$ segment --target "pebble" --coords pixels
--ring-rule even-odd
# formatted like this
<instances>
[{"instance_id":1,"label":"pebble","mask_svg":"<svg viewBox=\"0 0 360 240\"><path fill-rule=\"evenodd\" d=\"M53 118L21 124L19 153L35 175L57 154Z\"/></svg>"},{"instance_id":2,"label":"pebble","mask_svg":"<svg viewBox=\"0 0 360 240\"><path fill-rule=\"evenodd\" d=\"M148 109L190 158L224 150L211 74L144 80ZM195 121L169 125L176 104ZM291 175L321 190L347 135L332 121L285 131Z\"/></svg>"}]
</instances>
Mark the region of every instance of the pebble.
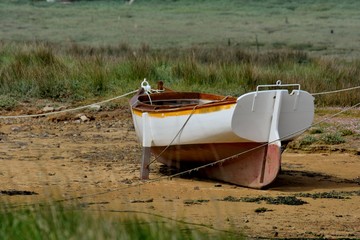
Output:
<instances>
[{"instance_id":1,"label":"pebble","mask_svg":"<svg viewBox=\"0 0 360 240\"><path fill-rule=\"evenodd\" d=\"M52 107L47 106L43 108L42 111L44 113L53 112L54 110L54 108Z\"/></svg>"},{"instance_id":2,"label":"pebble","mask_svg":"<svg viewBox=\"0 0 360 240\"><path fill-rule=\"evenodd\" d=\"M92 104L94 105L89 106L89 109L93 111L100 111L101 110L101 106L97 104Z\"/></svg>"},{"instance_id":3,"label":"pebble","mask_svg":"<svg viewBox=\"0 0 360 240\"><path fill-rule=\"evenodd\" d=\"M83 122L89 121L90 120L87 116L83 115L81 117L80 115L80 120Z\"/></svg>"},{"instance_id":4,"label":"pebble","mask_svg":"<svg viewBox=\"0 0 360 240\"><path fill-rule=\"evenodd\" d=\"M21 128L16 126L15 127L11 127L11 130L15 132L17 132L21 131Z\"/></svg>"}]
</instances>

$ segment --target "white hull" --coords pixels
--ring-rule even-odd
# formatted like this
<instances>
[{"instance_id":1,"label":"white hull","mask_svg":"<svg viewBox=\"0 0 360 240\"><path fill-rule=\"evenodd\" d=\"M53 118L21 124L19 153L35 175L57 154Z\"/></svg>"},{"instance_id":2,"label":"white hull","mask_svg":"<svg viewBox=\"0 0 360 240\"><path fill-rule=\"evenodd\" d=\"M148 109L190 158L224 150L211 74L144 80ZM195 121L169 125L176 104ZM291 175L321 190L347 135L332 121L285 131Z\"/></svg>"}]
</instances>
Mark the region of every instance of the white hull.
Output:
<instances>
[{"instance_id":1,"label":"white hull","mask_svg":"<svg viewBox=\"0 0 360 240\"><path fill-rule=\"evenodd\" d=\"M191 115L185 115L161 117L152 115L147 116L148 123L143 126L143 115L132 114L136 131L140 141L143 141L144 130L147 131L151 140L151 146L159 146L176 145L194 144L215 143L238 142L247 141L239 137L232 131L231 124L231 120L236 106L232 104L231 108L214 112L200 114L195 112Z\"/></svg>"},{"instance_id":2,"label":"white hull","mask_svg":"<svg viewBox=\"0 0 360 240\"><path fill-rule=\"evenodd\" d=\"M180 109L169 112L138 112L133 109L133 119L136 132L140 141L147 147L158 146L196 144L244 142L266 142L279 140L283 141L287 141L292 139L304 132L312 123L314 112L313 97L305 91L294 91L291 96L287 90L272 90L268 91L253 92L240 96L235 104L230 104L219 107L210 106L206 110L200 109L188 110L184 111ZM278 132L273 136L271 136L273 131ZM273 114L277 111L277 117ZM281 100L276 101L277 98L281 98Z\"/></svg>"}]
</instances>

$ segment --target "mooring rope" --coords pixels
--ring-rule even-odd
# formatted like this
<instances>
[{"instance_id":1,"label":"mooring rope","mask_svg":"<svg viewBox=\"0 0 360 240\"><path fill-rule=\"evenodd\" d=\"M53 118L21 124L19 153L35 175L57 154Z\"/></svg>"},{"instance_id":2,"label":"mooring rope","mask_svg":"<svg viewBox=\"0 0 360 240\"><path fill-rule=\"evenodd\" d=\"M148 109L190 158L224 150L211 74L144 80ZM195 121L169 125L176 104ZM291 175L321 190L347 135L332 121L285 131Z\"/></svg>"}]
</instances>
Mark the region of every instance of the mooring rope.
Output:
<instances>
[{"instance_id":1,"label":"mooring rope","mask_svg":"<svg viewBox=\"0 0 360 240\"><path fill-rule=\"evenodd\" d=\"M37 114L10 116L0 116L0 119L8 119L27 118L40 117L58 114L80 110L88 108L95 105L101 105L101 104L116 100L132 94L138 91L139 90L135 90L130 92L129 92L119 96L115 97L102 101L94 103L87 105L74 108L70 109L66 109L61 111L51 112Z\"/></svg>"},{"instance_id":2,"label":"mooring rope","mask_svg":"<svg viewBox=\"0 0 360 240\"><path fill-rule=\"evenodd\" d=\"M211 166L222 163L228 160L232 159L270 144L296 134L296 133L304 131L308 129L308 128L299 130L281 138L275 140L261 145L248 150L219 160L214 162L190 169L177 173L173 174L169 176L161 176L157 178L144 181L137 184L108 190L91 194L87 194L79 196L60 199L51 201L52 203L57 203L75 200L107 194L113 192L120 191L160 181L164 179L171 179L175 177L179 176ZM340 114L360 106L360 102L356 104L342 110L322 120L311 125L309 128L317 125L321 123L325 122L335 117ZM8 208L15 208L20 207L38 205L44 202L39 202L37 203L21 204L9 206ZM97 103L99 104L114 100L129 95L138 91L137 89L133 91L120 96ZM52 113L29 115L24 115L19 117L26 117L43 116L60 113L61 112L50 112ZM94 103L89 105L73 109L69 109L64 111L73 111L86 108L96 104ZM360 87L348 88L350 89L337 90L337 92L342 91L346 91L355 89L360 88ZM20 116L0 116L0 118L16 118ZM334 93L335 91L320 93L311 94L314 95L318 95L323 94ZM182 128L183 129L190 118L189 116ZM175 139L179 133L173 138ZM182 132L181 128L179 132ZM193 109L195 110L196 105ZM172 144L170 142L169 146Z\"/></svg>"},{"instance_id":3,"label":"mooring rope","mask_svg":"<svg viewBox=\"0 0 360 240\"><path fill-rule=\"evenodd\" d=\"M85 109L90 107L94 105L98 105L112 101L122 98L129 95L137 92L139 90L135 90L116 97L114 97L103 101L97 102L83 106L78 107L70 109L64 109L66 110L52 112L36 114L25 115L9 116L0 116L0 119L8 119L25 118L29 118L46 116L58 114L75 111ZM315 93L310 94L313 96L337 93L347 91L353 90L360 89L360 85L355 87L331 91Z\"/></svg>"},{"instance_id":4,"label":"mooring rope","mask_svg":"<svg viewBox=\"0 0 360 240\"><path fill-rule=\"evenodd\" d=\"M175 177L179 176L211 166L222 163L226 161L237 157L265 146L293 135L299 132L305 131L307 129L302 129L283 137L261 145L248 150L219 160L214 162L190 169L177 173L173 174L169 176L160 176L156 178L147 180L146 181L142 181L136 184L123 187L117 188L95 193L72 197L55 200L49 202L58 203L76 200L102 195L114 192L121 191L128 189L142 186L146 184L150 184L156 182L166 179L171 179ZM345 112L360 106L360 102L356 104L342 110L326 118L311 125L309 128L315 126L327 121ZM20 204L8 206L7 208L16 208L21 207L38 205L44 202L38 202L36 203Z\"/></svg>"},{"instance_id":5,"label":"mooring rope","mask_svg":"<svg viewBox=\"0 0 360 240\"><path fill-rule=\"evenodd\" d=\"M314 93L310 94L313 96L317 96L319 95L330 94L337 93L347 91L353 90L360 89L360 86L355 86L357 87L354 87L343 89L331 91L324 92Z\"/></svg>"}]
</instances>

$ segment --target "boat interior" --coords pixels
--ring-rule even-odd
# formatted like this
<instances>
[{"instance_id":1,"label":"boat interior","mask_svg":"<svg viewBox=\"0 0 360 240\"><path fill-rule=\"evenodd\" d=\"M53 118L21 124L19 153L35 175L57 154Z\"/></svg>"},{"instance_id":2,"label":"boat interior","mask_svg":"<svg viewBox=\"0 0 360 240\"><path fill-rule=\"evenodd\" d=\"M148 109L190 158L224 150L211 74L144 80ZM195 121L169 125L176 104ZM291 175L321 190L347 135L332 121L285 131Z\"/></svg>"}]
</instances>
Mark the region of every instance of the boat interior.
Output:
<instances>
[{"instance_id":1,"label":"boat interior","mask_svg":"<svg viewBox=\"0 0 360 240\"><path fill-rule=\"evenodd\" d=\"M167 105L174 106L180 106L195 105L204 104L212 102L211 100L199 99L166 99L168 100L163 100L145 101L142 103L146 104L162 106Z\"/></svg>"},{"instance_id":2,"label":"boat interior","mask_svg":"<svg viewBox=\"0 0 360 240\"><path fill-rule=\"evenodd\" d=\"M166 107L170 108L179 107L184 107L191 106L208 104L215 103L225 103L237 101L235 97L215 95L211 94L196 93L190 92L161 92L163 93L148 94L144 94L139 96L137 100L142 104L155 107Z\"/></svg>"}]
</instances>

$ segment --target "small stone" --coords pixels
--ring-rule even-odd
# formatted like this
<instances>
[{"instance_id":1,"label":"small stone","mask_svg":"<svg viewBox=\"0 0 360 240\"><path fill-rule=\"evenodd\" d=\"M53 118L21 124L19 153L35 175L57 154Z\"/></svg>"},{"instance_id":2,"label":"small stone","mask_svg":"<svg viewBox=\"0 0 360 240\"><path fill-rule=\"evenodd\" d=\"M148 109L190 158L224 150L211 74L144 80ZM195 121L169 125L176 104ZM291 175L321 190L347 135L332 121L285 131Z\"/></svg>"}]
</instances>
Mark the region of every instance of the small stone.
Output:
<instances>
[{"instance_id":1,"label":"small stone","mask_svg":"<svg viewBox=\"0 0 360 240\"><path fill-rule=\"evenodd\" d=\"M213 186L216 187L222 187L222 184L218 183L217 183Z\"/></svg>"},{"instance_id":2,"label":"small stone","mask_svg":"<svg viewBox=\"0 0 360 240\"><path fill-rule=\"evenodd\" d=\"M61 111L66 109L66 107L64 106L60 106L54 109L56 111Z\"/></svg>"},{"instance_id":3,"label":"small stone","mask_svg":"<svg viewBox=\"0 0 360 240\"><path fill-rule=\"evenodd\" d=\"M11 130L15 132L17 132L21 131L21 128L16 126L17 127L11 127Z\"/></svg>"},{"instance_id":4,"label":"small stone","mask_svg":"<svg viewBox=\"0 0 360 240\"><path fill-rule=\"evenodd\" d=\"M54 108L52 107L47 106L43 108L42 111L44 113L53 112L54 110Z\"/></svg>"},{"instance_id":5,"label":"small stone","mask_svg":"<svg viewBox=\"0 0 360 240\"><path fill-rule=\"evenodd\" d=\"M200 187L199 186L195 186L194 189L195 190L200 190Z\"/></svg>"},{"instance_id":6,"label":"small stone","mask_svg":"<svg viewBox=\"0 0 360 240\"><path fill-rule=\"evenodd\" d=\"M89 109L93 111L100 111L101 110L101 106L97 104L92 104L94 105L89 106Z\"/></svg>"},{"instance_id":7,"label":"small stone","mask_svg":"<svg viewBox=\"0 0 360 240\"><path fill-rule=\"evenodd\" d=\"M89 121L90 120L87 116L83 115L81 117L80 115L80 120L83 122Z\"/></svg>"}]
</instances>

